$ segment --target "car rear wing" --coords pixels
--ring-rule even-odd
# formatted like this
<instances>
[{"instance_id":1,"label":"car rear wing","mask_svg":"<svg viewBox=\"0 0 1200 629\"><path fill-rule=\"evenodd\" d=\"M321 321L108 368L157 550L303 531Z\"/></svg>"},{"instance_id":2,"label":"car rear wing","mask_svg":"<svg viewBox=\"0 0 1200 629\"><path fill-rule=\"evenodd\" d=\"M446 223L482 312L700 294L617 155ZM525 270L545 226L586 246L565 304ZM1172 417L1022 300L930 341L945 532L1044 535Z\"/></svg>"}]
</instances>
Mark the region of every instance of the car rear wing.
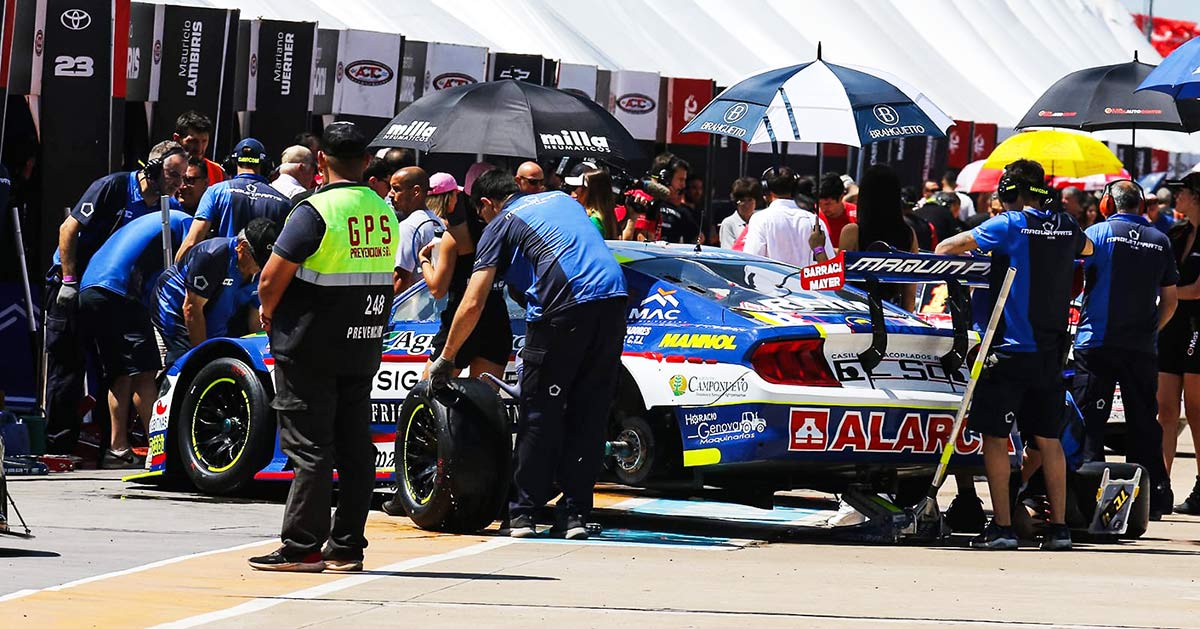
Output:
<instances>
[{"instance_id":1,"label":"car rear wing","mask_svg":"<svg viewBox=\"0 0 1200 629\"><path fill-rule=\"evenodd\" d=\"M865 284L872 327L872 345L857 357L868 371L877 366L886 355L888 341L885 322L881 285L887 283L945 283L947 287L947 306L951 315L954 342L951 351L940 357L941 366L949 373L957 371L966 360L968 335L971 325L971 315L969 287L986 287L991 269L991 258L979 256L966 257L938 255L927 253L903 253L892 250L886 251L844 252L840 253L843 280Z\"/></svg>"}]
</instances>

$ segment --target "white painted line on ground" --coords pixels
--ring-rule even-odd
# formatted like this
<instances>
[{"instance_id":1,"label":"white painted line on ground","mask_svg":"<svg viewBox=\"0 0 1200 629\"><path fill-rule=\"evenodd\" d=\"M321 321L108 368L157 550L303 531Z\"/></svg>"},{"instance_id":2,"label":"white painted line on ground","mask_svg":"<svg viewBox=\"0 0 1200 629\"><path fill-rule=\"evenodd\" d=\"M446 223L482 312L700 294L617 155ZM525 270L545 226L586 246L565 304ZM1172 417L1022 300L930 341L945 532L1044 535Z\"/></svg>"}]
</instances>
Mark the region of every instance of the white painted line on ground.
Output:
<instances>
[{"instance_id":1,"label":"white painted line on ground","mask_svg":"<svg viewBox=\"0 0 1200 629\"><path fill-rule=\"evenodd\" d=\"M228 552L244 550L278 541L274 539L268 539L229 547L174 557L130 568L88 577L62 584L39 589L28 589L15 592L0 597L0 603L20 598L41 592L54 592L94 582L140 572L196 558Z\"/></svg>"},{"instance_id":2,"label":"white painted line on ground","mask_svg":"<svg viewBox=\"0 0 1200 629\"><path fill-rule=\"evenodd\" d=\"M257 598L231 608L203 614L168 623L157 625L152 629L181 629L224 620L267 609L290 600L301 600L317 598L409 570L435 563L482 553L511 544L517 540L510 538L495 538L487 542L436 555L416 558L388 565L372 570L372 574L361 574L339 579L316 586L269 598Z\"/></svg>"}]
</instances>

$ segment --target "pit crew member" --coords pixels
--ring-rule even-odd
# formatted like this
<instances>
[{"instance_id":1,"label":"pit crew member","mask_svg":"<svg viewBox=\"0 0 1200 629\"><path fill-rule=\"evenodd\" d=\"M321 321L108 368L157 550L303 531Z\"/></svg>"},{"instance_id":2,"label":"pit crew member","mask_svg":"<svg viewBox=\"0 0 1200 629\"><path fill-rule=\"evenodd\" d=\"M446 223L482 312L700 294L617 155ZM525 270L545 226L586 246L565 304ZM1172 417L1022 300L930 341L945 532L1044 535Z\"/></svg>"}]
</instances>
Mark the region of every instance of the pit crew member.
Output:
<instances>
[{"instance_id":1,"label":"pit crew member","mask_svg":"<svg viewBox=\"0 0 1200 629\"><path fill-rule=\"evenodd\" d=\"M434 387L443 386L455 367L455 358L479 320L496 279L501 276L526 299L527 328L520 382L522 411L517 433L514 484L509 510L512 537L536 536L535 512L561 490L556 530L571 540L587 537L586 520L593 506L593 490L603 451L604 433L616 387L625 330L627 295L623 273L604 241L587 216L569 196L559 191L520 196L510 174L494 170L479 177L473 188L481 217L488 222L477 247L474 269L441 354L429 370Z\"/></svg>"},{"instance_id":2,"label":"pit crew member","mask_svg":"<svg viewBox=\"0 0 1200 629\"><path fill-rule=\"evenodd\" d=\"M1065 550L1071 547L1070 531L1065 522L1066 464L1060 440L1065 392L1061 373L1068 342L1067 326L1075 257L1092 255L1093 245L1070 215L1041 209L1050 192L1044 185L1044 171L1039 163L1022 159L1007 165L998 188L1007 211L971 231L960 233L938 244L937 254L959 254L977 249L993 253L993 294L998 293L999 281L1009 266L1016 267L1016 277L1005 307L993 353L979 381L972 404L969 427L983 435L984 462L993 505L993 520L971 543L972 547L990 549L1017 549L1017 539L1011 528L1008 441L1015 422L1025 434L1033 434L1042 459L1052 514L1040 548L1047 550Z\"/></svg>"},{"instance_id":3,"label":"pit crew member","mask_svg":"<svg viewBox=\"0 0 1200 629\"><path fill-rule=\"evenodd\" d=\"M235 237L209 239L192 248L179 264L174 265L160 276L156 286L156 306L152 319L166 349L164 363L169 366L193 347L210 338L230 335L230 325L240 333L253 333L259 331L257 275L269 257L278 232L274 222L266 218L255 218ZM232 319L239 313L249 313L246 326L237 325Z\"/></svg>"}]
</instances>

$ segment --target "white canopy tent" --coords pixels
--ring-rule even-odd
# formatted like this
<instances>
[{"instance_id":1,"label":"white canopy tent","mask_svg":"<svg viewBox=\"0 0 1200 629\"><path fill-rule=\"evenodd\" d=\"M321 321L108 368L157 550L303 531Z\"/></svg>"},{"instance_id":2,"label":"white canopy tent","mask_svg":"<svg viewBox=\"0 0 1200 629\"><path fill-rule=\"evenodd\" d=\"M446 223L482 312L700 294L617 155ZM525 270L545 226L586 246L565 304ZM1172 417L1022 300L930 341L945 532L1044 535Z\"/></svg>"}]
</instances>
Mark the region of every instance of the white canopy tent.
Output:
<instances>
[{"instance_id":1,"label":"white canopy tent","mask_svg":"<svg viewBox=\"0 0 1200 629\"><path fill-rule=\"evenodd\" d=\"M870 66L895 74L918 87L955 119L997 123L1007 133L1046 89L1064 75L1082 68L1131 60L1136 50L1140 59L1154 65L1162 60L1133 24L1131 14L1116 0L737 0L610 0L600 3L577 0L493 0L485 4L469 0L392 0L385 4L351 0L171 0L180 4L241 8L243 17L319 21L322 27L398 32L417 40L485 46L496 52L533 53L571 63L594 65L603 69L653 71L664 76L710 78L726 86L756 71L814 59L817 41L822 43L826 59L833 63ZM1177 133L1146 131L1137 133L1138 144L1180 153L1200 153L1200 138ZM1101 139L1128 143L1128 131L1097 133Z\"/></svg>"}]
</instances>

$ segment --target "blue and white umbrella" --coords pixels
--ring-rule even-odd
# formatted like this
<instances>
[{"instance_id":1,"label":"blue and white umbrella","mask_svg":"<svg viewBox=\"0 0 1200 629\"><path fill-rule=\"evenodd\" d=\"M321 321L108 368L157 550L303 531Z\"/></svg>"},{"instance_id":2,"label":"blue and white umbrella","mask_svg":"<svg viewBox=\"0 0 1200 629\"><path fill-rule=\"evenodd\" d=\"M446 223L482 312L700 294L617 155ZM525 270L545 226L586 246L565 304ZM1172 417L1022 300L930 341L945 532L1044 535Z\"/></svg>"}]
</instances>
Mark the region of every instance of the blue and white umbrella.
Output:
<instances>
[{"instance_id":1,"label":"blue and white umbrella","mask_svg":"<svg viewBox=\"0 0 1200 629\"><path fill-rule=\"evenodd\" d=\"M835 143L856 146L887 140L918 136L943 136L954 121L916 88L885 72L867 68L825 63L818 44L817 60L811 62L767 71L747 78L726 89L683 128L682 132L700 132L729 136L750 144L789 142Z\"/></svg>"},{"instance_id":2,"label":"blue and white umbrella","mask_svg":"<svg viewBox=\"0 0 1200 629\"><path fill-rule=\"evenodd\" d=\"M1137 91L1152 90L1166 93L1179 100L1200 98L1200 38L1193 38L1176 49L1143 80Z\"/></svg>"}]
</instances>

